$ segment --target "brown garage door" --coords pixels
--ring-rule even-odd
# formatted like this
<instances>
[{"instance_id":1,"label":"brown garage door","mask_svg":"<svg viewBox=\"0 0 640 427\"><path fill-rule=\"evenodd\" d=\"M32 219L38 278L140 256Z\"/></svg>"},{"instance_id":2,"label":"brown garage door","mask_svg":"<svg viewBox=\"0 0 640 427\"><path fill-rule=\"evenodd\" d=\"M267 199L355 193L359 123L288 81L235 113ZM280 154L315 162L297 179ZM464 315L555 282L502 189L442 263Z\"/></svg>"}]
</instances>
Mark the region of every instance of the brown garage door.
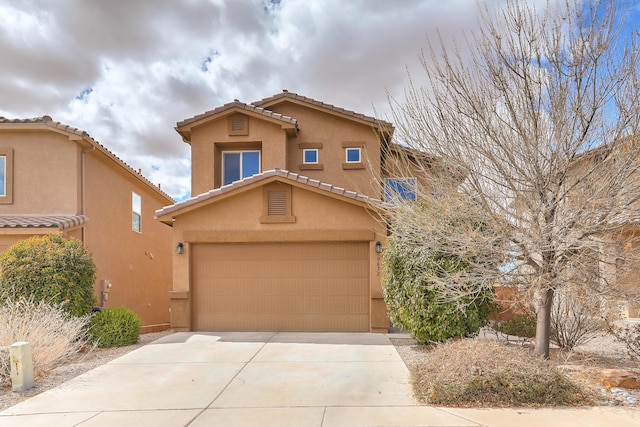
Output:
<instances>
[{"instance_id":1,"label":"brown garage door","mask_svg":"<svg viewBox=\"0 0 640 427\"><path fill-rule=\"evenodd\" d=\"M368 242L363 242L343 243L268 243L202 244L194 245L192 253L192 329L198 331L369 331L369 281Z\"/></svg>"}]
</instances>

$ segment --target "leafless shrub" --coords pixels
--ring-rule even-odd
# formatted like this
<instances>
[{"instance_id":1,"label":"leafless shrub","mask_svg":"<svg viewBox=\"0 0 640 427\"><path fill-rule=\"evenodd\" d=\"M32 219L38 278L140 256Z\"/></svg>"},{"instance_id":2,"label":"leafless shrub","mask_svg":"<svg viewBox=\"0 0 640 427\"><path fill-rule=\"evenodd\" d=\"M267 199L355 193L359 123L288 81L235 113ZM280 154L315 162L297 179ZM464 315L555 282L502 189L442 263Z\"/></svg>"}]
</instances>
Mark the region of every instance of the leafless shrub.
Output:
<instances>
[{"instance_id":1,"label":"leafless shrub","mask_svg":"<svg viewBox=\"0 0 640 427\"><path fill-rule=\"evenodd\" d=\"M640 323L629 323L620 325L613 323L609 323L609 332L612 333L616 340L622 343L626 346L627 352L632 359L640 360Z\"/></svg>"},{"instance_id":2,"label":"leafless shrub","mask_svg":"<svg viewBox=\"0 0 640 427\"><path fill-rule=\"evenodd\" d=\"M490 340L457 340L433 347L433 351L424 352L417 367L414 371L414 387L418 398L425 402L437 405L465 407L479 406L484 407L581 405L591 403L591 395L556 369L553 363L533 355L530 348L505 344Z\"/></svg>"},{"instance_id":3,"label":"leafless shrub","mask_svg":"<svg viewBox=\"0 0 640 427\"><path fill-rule=\"evenodd\" d=\"M60 304L50 305L44 302L35 302L31 299L22 299L14 302L7 299L0 307L0 355L3 359L0 363L0 382L5 383L10 377L10 367L8 347L13 343L22 341L31 343L35 376L38 377L48 372L60 364L74 357L85 345L85 330L91 316L73 317L65 313Z\"/></svg>"},{"instance_id":4,"label":"leafless shrub","mask_svg":"<svg viewBox=\"0 0 640 427\"><path fill-rule=\"evenodd\" d=\"M591 340L599 333L606 329L606 323L604 318L602 298L595 294L586 295L578 289L567 288L557 292L553 302L551 317L551 341L560 347L571 350Z\"/></svg>"}]
</instances>

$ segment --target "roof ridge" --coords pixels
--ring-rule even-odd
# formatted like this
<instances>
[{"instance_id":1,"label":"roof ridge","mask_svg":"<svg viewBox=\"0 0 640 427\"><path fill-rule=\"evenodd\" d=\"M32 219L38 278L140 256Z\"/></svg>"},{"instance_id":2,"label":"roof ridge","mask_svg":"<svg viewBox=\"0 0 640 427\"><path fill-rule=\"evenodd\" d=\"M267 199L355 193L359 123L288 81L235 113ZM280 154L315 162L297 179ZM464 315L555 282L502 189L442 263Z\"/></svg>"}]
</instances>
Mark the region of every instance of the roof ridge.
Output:
<instances>
[{"instance_id":1,"label":"roof ridge","mask_svg":"<svg viewBox=\"0 0 640 427\"><path fill-rule=\"evenodd\" d=\"M323 108L370 122L381 124L385 126L393 126L390 122L360 113L341 107L321 101L283 89L283 91L279 93L251 103L252 105L259 106L283 98L290 98Z\"/></svg>"},{"instance_id":2,"label":"roof ridge","mask_svg":"<svg viewBox=\"0 0 640 427\"><path fill-rule=\"evenodd\" d=\"M223 105L196 115L178 122L177 122L176 127L181 127L192 123L235 107L260 114L264 116L274 118L278 120L293 124L297 127L297 119L280 113L277 113L267 109L248 103L242 102L234 98L234 101L223 104Z\"/></svg>"}]
</instances>

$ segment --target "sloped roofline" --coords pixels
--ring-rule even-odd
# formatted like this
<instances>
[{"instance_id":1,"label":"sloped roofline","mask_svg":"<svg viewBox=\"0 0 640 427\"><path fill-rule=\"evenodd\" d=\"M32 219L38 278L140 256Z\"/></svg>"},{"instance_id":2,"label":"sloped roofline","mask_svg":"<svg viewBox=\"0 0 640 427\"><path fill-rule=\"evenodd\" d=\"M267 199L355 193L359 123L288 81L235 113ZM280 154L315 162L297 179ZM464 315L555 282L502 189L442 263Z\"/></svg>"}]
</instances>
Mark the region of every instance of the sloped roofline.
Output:
<instances>
[{"instance_id":1,"label":"sloped roofline","mask_svg":"<svg viewBox=\"0 0 640 427\"><path fill-rule=\"evenodd\" d=\"M104 146L90 136L87 132L54 120L48 114L40 117L21 119L10 119L0 116L0 126L6 125L10 128L21 129L38 128L43 127L44 129L68 135L70 140L80 140L84 141L101 152L140 182L170 202L175 202L173 198L163 191L140 173L136 171L129 165Z\"/></svg>"},{"instance_id":2,"label":"sloped roofline","mask_svg":"<svg viewBox=\"0 0 640 427\"><path fill-rule=\"evenodd\" d=\"M387 132L392 133L393 125L389 122L382 120L340 107L298 94L284 89L282 92L252 103L252 105L264 108L269 108L270 106L278 104L287 100L302 104L305 104L317 109L326 110L344 116L348 118L355 119L369 123Z\"/></svg>"},{"instance_id":3,"label":"sloped roofline","mask_svg":"<svg viewBox=\"0 0 640 427\"><path fill-rule=\"evenodd\" d=\"M241 102L236 99L234 101L184 120L177 123L175 129L183 138L184 142L190 142L191 134L191 128L207 121L215 117L233 110L246 113L278 123L284 128L296 135L298 131L298 123L296 119L288 116L273 112L269 110L245 103Z\"/></svg>"},{"instance_id":4,"label":"sloped roofline","mask_svg":"<svg viewBox=\"0 0 640 427\"><path fill-rule=\"evenodd\" d=\"M388 122L369 116L329 104L284 90L283 92L249 104L237 100L181 121L177 123L175 129L183 138L186 143L190 142L191 128L207 121L213 117L220 115L234 109L245 112L255 114L260 117L281 122L286 127L293 128L296 135L299 129L297 119L271 111L268 107L285 101L289 101L327 112L372 126L382 133L388 140L393 133L393 125Z\"/></svg>"},{"instance_id":5,"label":"sloped roofline","mask_svg":"<svg viewBox=\"0 0 640 427\"><path fill-rule=\"evenodd\" d=\"M35 228L42 229L56 229L60 231L75 228L88 222L89 218L85 215L0 215L0 228L5 229L31 229Z\"/></svg>"},{"instance_id":6,"label":"sloped roofline","mask_svg":"<svg viewBox=\"0 0 640 427\"><path fill-rule=\"evenodd\" d=\"M380 200L369 197L365 195L326 183L282 169L272 169L209 191L181 202L165 207L156 211L156 218L168 224L172 224L172 218L176 216L195 209L201 205L208 202L212 202L216 199L233 192L246 188L251 185L275 178L288 183L312 190L326 193L331 196L341 198L348 202L364 205L374 205L382 203Z\"/></svg>"}]
</instances>

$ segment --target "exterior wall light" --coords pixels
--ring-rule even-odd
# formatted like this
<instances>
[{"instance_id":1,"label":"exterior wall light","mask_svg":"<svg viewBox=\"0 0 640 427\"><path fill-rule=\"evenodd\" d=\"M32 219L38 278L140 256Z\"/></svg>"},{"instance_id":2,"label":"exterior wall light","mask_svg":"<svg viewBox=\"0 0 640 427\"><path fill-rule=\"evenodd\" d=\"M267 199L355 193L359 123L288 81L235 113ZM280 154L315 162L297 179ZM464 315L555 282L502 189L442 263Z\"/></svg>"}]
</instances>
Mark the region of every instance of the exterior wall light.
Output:
<instances>
[{"instance_id":1,"label":"exterior wall light","mask_svg":"<svg viewBox=\"0 0 640 427\"><path fill-rule=\"evenodd\" d=\"M184 252L184 244L181 242L179 242L176 247L176 254L183 254Z\"/></svg>"},{"instance_id":2,"label":"exterior wall light","mask_svg":"<svg viewBox=\"0 0 640 427\"><path fill-rule=\"evenodd\" d=\"M380 241L377 241L375 244L375 252L378 254L382 253L382 245Z\"/></svg>"}]
</instances>

